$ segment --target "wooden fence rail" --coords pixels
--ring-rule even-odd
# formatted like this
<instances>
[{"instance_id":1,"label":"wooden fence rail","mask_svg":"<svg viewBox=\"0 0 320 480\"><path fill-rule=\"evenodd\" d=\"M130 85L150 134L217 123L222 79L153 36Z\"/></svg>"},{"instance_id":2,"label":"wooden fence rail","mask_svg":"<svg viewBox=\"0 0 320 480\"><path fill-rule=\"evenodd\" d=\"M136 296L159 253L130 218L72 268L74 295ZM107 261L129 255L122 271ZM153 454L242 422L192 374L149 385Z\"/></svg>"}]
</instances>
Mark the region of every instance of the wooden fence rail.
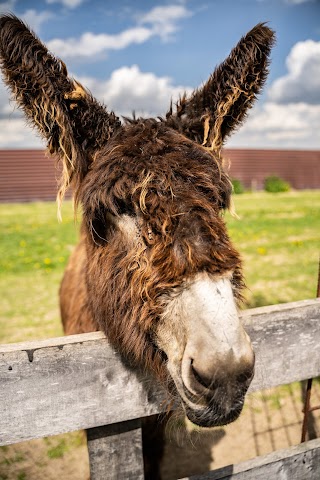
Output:
<instances>
[{"instance_id":1,"label":"wooden fence rail","mask_svg":"<svg viewBox=\"0 0 320 480\"><path fill-rule=\"evenodd\" d=\"M99 480L103 478L143 478L140 418L166 410L166 395L141 373L131 371L111 347L101 332L0 346L0 446L32 439L82 429L89 429L89 444L91 476L92 480ZM253 342L256 354L256 372L250 390L255 391L312 377L320 376L320 299L315 299L248 310L241 314L244 325ZM108 475L103 471L108 449L104 446L124 441L132 447L132 462L123 467L121 457L112 466L108 461ZM261 478L239 476L235 471L231 476L202 478ZM133 476L120 468L135 472ZM99 457L101 462L95 462L94 457ZM316 476L303 478L320 478Z\"/></svg>"},{"instance_id":2,"label":"wooden fence rail","mask_svg":"<svg viewBox=\"0 0 320 480\"><path fill-rule=\"evenodd\" d=\"M302 444L278 451L235 465L231 465L203 474L181 479L182 480L246 480L319 480L320 476L320 439L316 439Z\"/></svg>"}]
</instances>

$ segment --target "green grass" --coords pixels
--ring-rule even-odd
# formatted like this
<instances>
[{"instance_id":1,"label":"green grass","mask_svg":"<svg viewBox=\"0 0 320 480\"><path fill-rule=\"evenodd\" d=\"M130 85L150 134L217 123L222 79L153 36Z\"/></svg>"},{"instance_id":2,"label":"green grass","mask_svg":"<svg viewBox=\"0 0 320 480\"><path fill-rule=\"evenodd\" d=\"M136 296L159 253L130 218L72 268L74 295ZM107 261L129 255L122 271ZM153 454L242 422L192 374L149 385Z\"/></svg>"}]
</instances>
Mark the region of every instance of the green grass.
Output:
<instances>
[{"instance_id":1,"label":"green grass","mask_svg":"<svg viewBox=\"0 0 320 480\"><path fill-rule=\"evenodd\" d=\"M236 197L236 207L240 220L228 218L229 230L234 242L242 254L244 261L244 270L248 287L247 298L247 307L259 306L300 300L315 297L316 293L320 240L320 191L298 191L274 194L266 193L245 194Z\"/></svg>"},{"instance_id":2,"label":"green grass","mask_svg":"<svg viewBox=\"0 0 320 480\"><path fill-rule=\"evenodd\" d=\"M49 447L47 451L47 455L49 459L59 458L63 457L66 452L68 451L69 447L67 443L65 438L60 438L55 445ZM50 441L54 441L55 437L52 438L54 439Z\"/></svg>"},{"instance_id":3,"label":"green grass","mask_svg":"<svg viewBox=\"0 0 320 480\"><path fill-rule=\"evenodd\" d=\"M17 476L17 480L27 480L27 476L25 472L20 472Z\"/></svg>"},{"instance_id":4,"label":"green grass","mask_svg":"<svg viewBox=\"0 0 320 480\"><path fill-rule=\"evenodd\" d=\"M74 220L71 202L65 202L63 209L63 222L59 225L56 214L56 204L52 203L7 204L0 205L0 286L2 294L0 302L0 343L7 343L61 335L62 331L59 318L58 299L59 284L68 258L73 247L76 242L79 225ZM240 221L227 214L226 218L233 241L242 254L244 262L244 270L248 287L246 306L256 306L286 302L315 297L319 251L320 223L320 191L305 191L273 194L263 193L246 193L235 197L236 208Z\"/></svg>"},{"instance_id":5,"label":"green grass","mask_svg":"<svg viewBox=\"0 0 320 480\"><path fill-rule=\"evenodd\" d=\"M61 335L62 331L59 318L58 299L58 288L68 258L77 239L78 226L75 222L71 202L65 202L63 209L63 221L60 225L57 219L57 209L54 202L46 203L7 204L0 205L0 226L2 234L0 241L0 287L3 294L0 303L0 342L14 342L37 338L43 338Z\"/></svg>"}]
</instances>

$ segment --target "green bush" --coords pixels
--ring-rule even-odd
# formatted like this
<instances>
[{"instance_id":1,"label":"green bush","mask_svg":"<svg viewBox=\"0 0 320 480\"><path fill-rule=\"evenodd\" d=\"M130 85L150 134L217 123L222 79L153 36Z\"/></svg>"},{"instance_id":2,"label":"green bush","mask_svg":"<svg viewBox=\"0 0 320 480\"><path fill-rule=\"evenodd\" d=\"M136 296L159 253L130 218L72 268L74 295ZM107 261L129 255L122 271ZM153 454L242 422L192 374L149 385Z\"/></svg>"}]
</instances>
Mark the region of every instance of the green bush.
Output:
<instances>
[{"instance_id":1,"label":"green bush","mask_svg":"<svg viewBox=\"0 0 320 480\"><path fill-rule=\"evenodd\" d=\"M273 176L266 177L264 183L264 189L265 191L274 193L281 192L286 192L290 190L291 188L289 183L281 178L277 176L273 175Z\"/></svg>"},{"instance_id":2,"label":"green bush","mask_svg":"<svg viewBox=\"0 0 320 480\"><path fill-rule=\"evenodd\" d=\"M241 194L245 192L245 190L244 186L240 180L236 179L232 179L233 191L236 194Z\"/></svg>"}]
</instances>

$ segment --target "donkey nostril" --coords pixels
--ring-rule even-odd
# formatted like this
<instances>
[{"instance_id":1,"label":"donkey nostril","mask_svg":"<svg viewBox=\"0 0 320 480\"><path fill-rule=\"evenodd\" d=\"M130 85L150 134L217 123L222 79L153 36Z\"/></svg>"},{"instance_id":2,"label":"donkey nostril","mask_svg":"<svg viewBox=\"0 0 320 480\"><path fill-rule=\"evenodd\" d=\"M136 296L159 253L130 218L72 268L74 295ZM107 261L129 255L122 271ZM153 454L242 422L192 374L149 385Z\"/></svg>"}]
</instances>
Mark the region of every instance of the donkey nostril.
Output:
<instances>
[{"instance_id":1,"label":"donkey nostril","mask_svg":"<svg viewBox=\"0 0 320 480\"><path fill-rule=\"evenodd\" d=\"M252 368L248 368L241 373L237 375L236 380L240 383L244 383L252 379L254 371L254 369Z\"/></svg>"},{"instance_id":2,"label":"donkey nostril","mask_svg":"<svg viewBox=\"0 0 320 480\"><path fill-rule=\"evenodd\" d=\"M211 388L213 388L213 383L212 379L206 378L202 375L202 377L198 372L193 366L193 364L192 366L193 360L191 360L191 370L194 377L197 382L202 386L208 389Z\"/></svg>"}]
</instances>

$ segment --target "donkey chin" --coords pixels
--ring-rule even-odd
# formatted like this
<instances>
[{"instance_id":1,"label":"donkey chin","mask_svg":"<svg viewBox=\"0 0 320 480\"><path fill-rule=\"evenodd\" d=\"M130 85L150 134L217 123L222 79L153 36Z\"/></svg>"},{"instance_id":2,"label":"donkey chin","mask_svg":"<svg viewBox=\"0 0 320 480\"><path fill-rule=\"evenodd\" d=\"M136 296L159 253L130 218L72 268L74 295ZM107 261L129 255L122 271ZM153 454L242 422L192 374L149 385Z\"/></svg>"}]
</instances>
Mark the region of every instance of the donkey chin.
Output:
<instances>
[{"instance_id":1,"label":"donkey chin","mask_svg":"<svg viewBox=\"0 0 320 480\"><path fill-rule=\"evenodd\" d=\"M198 377L191 387L189 382L188 386L182 376L174 378L175 384L187 416L191 422L202 427L212 427L226 425L232 422L238 418L243 408L246 393L251 381L252 377L248 371L249 378L236 381L231 385L226 378L224 383L218 386L214 384L206 388Z\"/></svg>"},{"instance_id":2,"label":"donkey chin","mask_svg":"<svg viewBox=\"0 0 320 480\"><path fill-rule=\"evenodd\" d=\"M219 278L213 278L207 274L203 273L197 275L189 285L178 294L166 299L166 306L162 321L157 330L157 342L168 358L167 367L188 418L194 423L202 427L209 427L225 425L237 419L242 410L246 393L253 377L255 358L250 340L240 322L233 295L230 279L226 276ZM176 325L175 331L168 334L167 323Z\"/></svg>"}]
</instances>

